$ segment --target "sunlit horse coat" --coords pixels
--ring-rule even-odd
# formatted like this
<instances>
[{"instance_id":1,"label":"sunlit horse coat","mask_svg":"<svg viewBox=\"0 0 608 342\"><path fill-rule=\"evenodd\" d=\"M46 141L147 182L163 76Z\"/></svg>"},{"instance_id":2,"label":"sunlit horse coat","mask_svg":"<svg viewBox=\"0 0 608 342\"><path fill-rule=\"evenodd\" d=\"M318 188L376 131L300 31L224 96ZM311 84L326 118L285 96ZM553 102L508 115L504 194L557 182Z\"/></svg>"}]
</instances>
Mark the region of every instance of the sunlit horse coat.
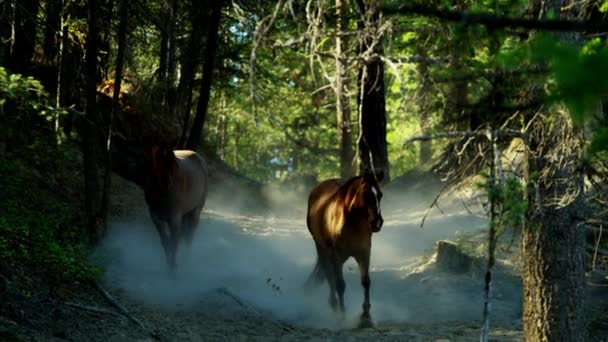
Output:
<instances>
[{"instance_id":1,"label":"sunlit horse coat","mask_svg":"<svg viewBox=\"0 0 608 342\"><path fill-rule=\"evenodd\" d=\"M317 263L307 282L307 287L320 283L324 280L328 281L330 293L329 298L330 305L335 309L344 310L344 299L345 283L342 270L343 265L348 258L354 257L360 268L362 286L364 287L364 298L362 319L366 322L371 321L369 292L371 283L369 272L372 233L380 231L383 221L380 209L380 201L382 194L379 184L382 179L382 172L377 177L371 174L355 177L344 183L337 179L327 180L321 183L311 191L308 202L307 223L308 228L314 240L318 258Z\"/></svg>"}]
</instances>

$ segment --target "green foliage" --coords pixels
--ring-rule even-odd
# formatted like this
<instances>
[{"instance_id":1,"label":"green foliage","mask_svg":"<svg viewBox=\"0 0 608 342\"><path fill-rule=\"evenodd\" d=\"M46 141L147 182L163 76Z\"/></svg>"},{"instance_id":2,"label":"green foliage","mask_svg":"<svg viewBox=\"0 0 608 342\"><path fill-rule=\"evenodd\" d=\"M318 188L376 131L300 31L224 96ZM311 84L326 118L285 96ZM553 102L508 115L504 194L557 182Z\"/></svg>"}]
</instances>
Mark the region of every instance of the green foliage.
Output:
<instances>
[{"instance_id":1,"label":"green foliage","mask_svg":"<svg viewBox=\"0 0 608 342\"><path fill-rule=\"evenodd\" d=\"M7 151L0 151L0 260L10 265L24 265L43 270L54 279L69 278L89 278L95 276L96 271L84 262L86 247L83 239L81 218L75 208L81 207L77 201L71 200L70 190L80 185L78 177L74 177L80 165L76 159L78 155L70 143L58 147L56 143L62 132L55 129L54 121L68 112L50 105L47 94L38 80L9 73L0 66L0 112L3 120L0 133L0 142L7 145Z\"/></svg>"},{"instance_id":2,"label":"green foliage","mask_svg":"<svg viewBox=\"0 0 608 342\"><path fill-rule=\"evenodd\" d=\"M520 64L532 64L547 65L549 73L545 81L546 100L549 105L561 103L565 104L574 122L581 125L586 121L597 120L592 128L594 132L588 151L591 157L605 158L608 147L608 122L595 117L599 112L599 105L608 93L608 79L597 76L608 73L608 46L604 40L599 38L593 38L579 45L558 39L554 36L547 34L540 34L527 43L506 52L498 58L503 67L509 68Z\"/></svg>"},{"instance_id":3,"label":"green foliage","mask_svg":"<svg viewBox=\"0 0 608 342\"><path fill-rule=\"evenodd\" d=\"M520 180L514 177L508 177L499 185L492 185L488 173L482 173L483 180L477 185L487 191L489 204L494 201L496 208L496 214L494 222L491 222L496 230L498 236L502 235L507 229L516 229L522 227L523 221L528 208L528 203L525 199L524 193L524 189Z\"/></svg>"},{"instance_id":4,"label":"green foliage","mask_svg":"<svg viewBox=\"0 0 608 342\"><path fill-rule=\"evenodd\" d=\"M58 120L68 113L65 109L52 106L48 98L48 95L39 81L31 77L27 77L17 74L11 74L4 68L0 66L0 113L3 119L3 123L0 127L0 134L10 140L16 139L16 142L32 141L31 137L28 133L32 133L40 131L50 131L48 122ZM57 139L61 140L65 138L60 130L56 131Z\"/></svg>"},{"instance_id":5,"label":"green foliage","mask_svg":"<svg viewBox=\"0 0 608 342\"><path fill-rule=\"evenodd\" d=\"M582 123L585 118L592 114L598 103L608 91L608 80L596 75L602 75L608 72L608 47L598 38L592 39L581 47L566 43L547 35L542 35L532 41L530 48L530 60L534 63L548 62L551 71L547 92L549 101L563 101L567 106L575 122Z\"/></svg>"},{"instance_id":6,"label":"green foliage","mask_svg":"<svg viewBox=\"0 0 608 342\"><path fill-rule=\"evenodd\" d=\"M84 258L87 248L82 239L81 222L73 203L62 200L53 192L44 190L44 177L33 172L30 165L26 165L23 161L14 159L0 158L0 177L3 181L3 185L0 191L0 259L14 265L25 265L45 270L48 275L54 278L59 279L67 277L80 279L94 277L99 272L85 263Z\"/></svg>"}]
</instances>

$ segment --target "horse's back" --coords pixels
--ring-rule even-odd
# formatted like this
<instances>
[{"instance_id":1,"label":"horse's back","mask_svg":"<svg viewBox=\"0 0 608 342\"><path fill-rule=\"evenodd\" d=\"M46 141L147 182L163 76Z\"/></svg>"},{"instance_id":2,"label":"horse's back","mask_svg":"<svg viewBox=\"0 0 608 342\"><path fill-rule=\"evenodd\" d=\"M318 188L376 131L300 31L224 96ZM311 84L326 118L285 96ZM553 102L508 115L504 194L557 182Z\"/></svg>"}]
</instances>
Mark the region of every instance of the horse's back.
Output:
<instances>
[{"instance_id":1,"label":"horse's back","mask_svg":"<svg viewBox=\"0 0 608 342\"><path fill-rule=\"evenodd\" d=\"M341 185L338 179L331 179L323 181L319 184L313 189L309 195L308 202L308 211L310 215L311 211L315 211L318 210L320 206L324 204L329 200L331 196L337 192Z\"/></svg>"}]
</instances>

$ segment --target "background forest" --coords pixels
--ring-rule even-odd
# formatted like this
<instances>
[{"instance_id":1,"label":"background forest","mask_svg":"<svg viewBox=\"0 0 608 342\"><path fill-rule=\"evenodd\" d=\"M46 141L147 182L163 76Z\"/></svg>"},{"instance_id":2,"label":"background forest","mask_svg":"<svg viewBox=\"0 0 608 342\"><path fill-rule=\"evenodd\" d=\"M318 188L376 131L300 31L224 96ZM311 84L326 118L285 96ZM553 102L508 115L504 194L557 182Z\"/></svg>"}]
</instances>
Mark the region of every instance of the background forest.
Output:
<instances>
[{"instance_id":1,"label":"background forest","mask_svg":"<svg viewBox=\"0 0 608 342\"><path fill-rule=\"evenodd\" d=\"M210 163L212 191L228 193L225 199L272 209L273 201L264 197L268 189L301 199L317 182L334 177L349 178L367 171L384 171L386 188L396 193L430 173L442 180L442 192L473 177L485 195L483 208L490 222L484 244L485 299L489 305L498 240L507 231L518 237L522 263L523 300L521 336L528 341L553 340L583 341L596 338L608 329L585 304L587 282L608 280L608 241L601 235L606 221L606 187L608 128L604 107L608 88L607 2L603 0L435 0L429 1L331 0L226 1L164 0L0 0L0 294L27 302L39 288L28 274L31 269L51 294L77 279L91 285L104 271L87 261L112 224L112 208L116 208L123 180L141 186L146 149L153 143L200 151ZM488 337L490 310L486 304L482 339ZM15 321L18 303L0 312Z\"/></svg>"}]
</instances>

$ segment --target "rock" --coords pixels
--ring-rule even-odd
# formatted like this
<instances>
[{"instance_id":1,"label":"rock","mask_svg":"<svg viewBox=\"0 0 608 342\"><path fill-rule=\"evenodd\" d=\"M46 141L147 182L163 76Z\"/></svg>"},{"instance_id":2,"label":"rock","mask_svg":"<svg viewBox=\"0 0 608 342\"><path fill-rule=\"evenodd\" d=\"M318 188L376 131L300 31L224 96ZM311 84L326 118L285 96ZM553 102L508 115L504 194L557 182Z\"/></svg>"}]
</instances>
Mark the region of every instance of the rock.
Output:
<instances>
[{"instance_id":1,"label":"rock","mask_svg":"<svg viewBox=\"0 0 608 342\"><path fill-rule=\"evenodd\" d=\"M465 273L470 271L473 263L472 258L461 251L455 242L444 240L436 241L436 266L438 270L451 273Z\"/></svg>"}]
</instances>

